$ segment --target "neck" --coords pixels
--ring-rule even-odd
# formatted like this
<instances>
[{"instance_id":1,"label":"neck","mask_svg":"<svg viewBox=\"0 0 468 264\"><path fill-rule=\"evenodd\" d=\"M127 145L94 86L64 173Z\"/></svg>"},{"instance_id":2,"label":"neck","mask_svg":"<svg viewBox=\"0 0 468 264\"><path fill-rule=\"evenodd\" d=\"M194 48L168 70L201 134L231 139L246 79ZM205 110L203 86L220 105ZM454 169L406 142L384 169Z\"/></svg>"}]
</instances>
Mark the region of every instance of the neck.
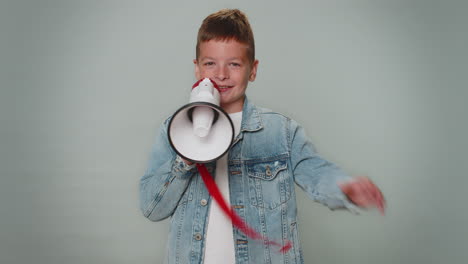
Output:
<instances>
[{"instance_id":1,"label":"neck","mask_svg":"<svg viewBox=\"0 0 468 264\"><path fill-rule=\"evenodd\" d=\"M221 108L229 114L233 113L240 112L243 110L243 106L245 101L245 97L244 95L241 102L236 102L232 104L220 104Z\"/></svg>"}]
</instances>

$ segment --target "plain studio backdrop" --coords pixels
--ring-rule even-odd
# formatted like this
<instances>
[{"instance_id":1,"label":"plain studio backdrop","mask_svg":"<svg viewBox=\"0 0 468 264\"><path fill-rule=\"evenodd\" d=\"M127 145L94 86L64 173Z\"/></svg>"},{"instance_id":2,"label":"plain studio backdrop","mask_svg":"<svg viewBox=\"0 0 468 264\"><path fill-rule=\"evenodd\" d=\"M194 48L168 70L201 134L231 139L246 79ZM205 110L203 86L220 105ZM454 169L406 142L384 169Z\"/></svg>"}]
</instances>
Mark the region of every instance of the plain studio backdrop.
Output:
<instances>
[{"instance_id":1,"label":"plain studio backdrop","mask_svg":"<svg viewBox=\"0 0 468 264\"><path fill-rule=\"evenodd\" d=\"M383 217L373 210L356 215L343 211L333 212L309 199L302 191L298 192L300 234L306 263L465 263L468 258L467 161L467 89L468 5L461 1L125 1L3 1L0 5L0 88L0 176L0 262L49 264L76 263L160 263L163 259L169 221L152 223L139 212L138 185L147 163L149 152L160 123L188 100L190 88L195 81L193 70L196 34L203 17L224 7L241 9L248 15L256 37L257 57L260 61L257 80L248 87L247 94L254 103L283 113L295 119L304 126L320 153L353 175L368 175L382 188L388 202L387 214Z\"/></svg>"}]
</instances>

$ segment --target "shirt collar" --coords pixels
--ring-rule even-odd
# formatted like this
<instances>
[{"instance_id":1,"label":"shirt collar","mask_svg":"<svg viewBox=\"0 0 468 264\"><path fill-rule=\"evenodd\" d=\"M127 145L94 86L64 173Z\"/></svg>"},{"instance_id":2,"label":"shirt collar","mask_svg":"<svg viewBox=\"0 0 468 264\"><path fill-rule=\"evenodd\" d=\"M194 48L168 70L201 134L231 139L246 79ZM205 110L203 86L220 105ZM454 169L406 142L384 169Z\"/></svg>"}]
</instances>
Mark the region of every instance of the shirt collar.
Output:
<instances>
[{"instance_id":1,"label":"shirt collar","mask_svg":"<svg viewBox=\"0 0 468 264\"><path fill-rule=\"evenodd\" d=\"M243 110L243 114L241 126L241 131L246 131L250 132L257 131L263 128L263 124L257 108L255 105L251 104L246 96L244 101Z\"/></svg>"}]
</instances>

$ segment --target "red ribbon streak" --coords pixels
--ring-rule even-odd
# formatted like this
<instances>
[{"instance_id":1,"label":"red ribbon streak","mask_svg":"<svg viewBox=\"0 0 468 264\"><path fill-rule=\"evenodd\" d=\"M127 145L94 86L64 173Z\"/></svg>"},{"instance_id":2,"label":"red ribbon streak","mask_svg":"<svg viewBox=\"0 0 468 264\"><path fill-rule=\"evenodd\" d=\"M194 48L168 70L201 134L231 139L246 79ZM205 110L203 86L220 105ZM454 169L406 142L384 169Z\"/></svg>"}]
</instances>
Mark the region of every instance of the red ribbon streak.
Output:
<instances>
[{"instance_id":1,"label":"red ribbon streak","mask_svg":"<svg viewBox=\"0 0 468 264\"><path fill-rule=\"evenodd\" d=\"M273 245L281 248L280 249L279 252L286 253L292 246L291 242L287 239L285 245L279 243L271 240L263 236L258 233L252 228L246 224L243 220L233 209L229 207L226 201L222 195L218 187L204 164L196 163L197 167L206 186L210 194L216 201L225 214L230 218L234 226L236 227L249 237L255 240L263 240L264 243L268 245Z\"/></svg>"}]
</instances>

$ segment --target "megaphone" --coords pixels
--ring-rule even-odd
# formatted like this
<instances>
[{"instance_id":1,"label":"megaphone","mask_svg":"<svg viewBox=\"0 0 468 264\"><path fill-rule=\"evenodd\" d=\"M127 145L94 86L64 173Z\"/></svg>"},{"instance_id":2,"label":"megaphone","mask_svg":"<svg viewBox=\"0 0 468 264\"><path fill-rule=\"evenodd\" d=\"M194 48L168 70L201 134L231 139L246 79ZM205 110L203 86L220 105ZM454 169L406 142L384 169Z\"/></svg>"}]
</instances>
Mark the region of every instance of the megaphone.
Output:
<instances>
[{"instance_id":1,"label":"megaphone","mask_svg":"<svg viewBox=\"0 0 468 264\"><path fill-rule=\"evenodd\" d=\"M209 78L205 78L200 80L193 85L189 103L183 106L177 110L171 119L168 128L168 135L169 141L172 147L178 155L186 160L196 163L208 163L216 160L223 156L229 149L234 139L234 128L233 123L229 116L220 106L220 93L217 84Z\"/></svg>"}]
</instances>

